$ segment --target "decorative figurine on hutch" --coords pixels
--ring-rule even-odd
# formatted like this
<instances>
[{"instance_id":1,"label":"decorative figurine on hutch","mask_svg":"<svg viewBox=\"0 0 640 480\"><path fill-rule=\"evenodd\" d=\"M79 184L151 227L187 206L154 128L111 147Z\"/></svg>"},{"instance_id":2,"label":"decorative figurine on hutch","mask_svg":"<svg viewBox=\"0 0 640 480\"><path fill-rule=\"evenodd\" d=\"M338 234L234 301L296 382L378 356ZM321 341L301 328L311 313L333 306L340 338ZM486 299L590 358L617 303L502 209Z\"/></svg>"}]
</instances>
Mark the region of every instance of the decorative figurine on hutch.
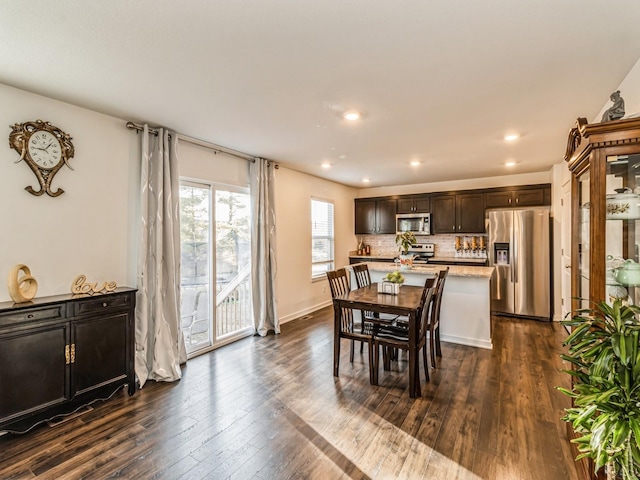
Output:
<instances>
[{"instance_id":1,"label":"decorative figurine on hutch","mask_svg":"<svg viewBox=\"0 0 640 480\"><path fill-rule=\"evenodd\" d=\"M8 276L8 285L9 295L15 303L23 303L31 301L35 296L38 286L36 279L31 274L29 267L23 264L18 264L12 268ZM24 275L20 276L21 271Z\"/></svg>"},{"instance_id":2,"label":"decorative figurine on hutch","mask_svg":"<svg viewBox=\"0 0 640 480\"><path fill-rule=\"evenodd\" d=\"M625 110L624 101L620 95L620 91L618 90L610 94L610 99L613 103L612 107L611 107L605 111L600 122L604 122L621 119L625 114Z\"/></svg>"}]
</instances>

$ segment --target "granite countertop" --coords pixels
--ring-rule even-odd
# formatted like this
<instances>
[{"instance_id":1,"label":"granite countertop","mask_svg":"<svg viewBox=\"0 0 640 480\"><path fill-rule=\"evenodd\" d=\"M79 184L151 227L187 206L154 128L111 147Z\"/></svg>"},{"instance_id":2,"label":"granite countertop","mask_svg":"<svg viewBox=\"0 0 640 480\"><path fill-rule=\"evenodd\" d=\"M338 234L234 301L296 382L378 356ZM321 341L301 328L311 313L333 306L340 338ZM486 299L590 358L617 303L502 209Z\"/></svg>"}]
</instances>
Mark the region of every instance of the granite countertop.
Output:
<instances>
[{"instance_id":1,"label":"granite countertop","mask_svg":"<svg viewBox=\"0 0 640 480\"><path fill-rule=\"evenodd\" d=\"M435 256L431 259L434 261L443 262L449 262L453 263L458 262L458 263L462 262L467 263L478 263L483 264L487 262L487 258L469 257L442 256Z\"/></svg>"},{"instance_id":2,"label":"granite countertop","mask_svg":"<svg viewBox=\"0 0 640 480\"><path fill-rule=\"evenodd\" d=\"M494 270L494 267L478 266L471 265L467 266L462 266L450 265L449 275L453 276L462 277L490 278ZM441 270L447 267L446 265L414 265L408 270L400 270L404 274L421 274L426 275L431 274L435 275ZM374 271L388 273L396 270L395 264L379 262L367 262L369 270Z\"/></svg>"},{"instance_id":3,"label":"granite countertop","mask_svg":"<svg viewBox=\"0 0 640 480\"><path fill-rule=\"evenodd\" d=\"M395 259L398 255L399 254L383 253L378 253L380 254L361 255L353 254L349 254L349 258L361 259L365 259L374 261L377 259L386 259L391 260Z\"/></svg>"}]
</instances>

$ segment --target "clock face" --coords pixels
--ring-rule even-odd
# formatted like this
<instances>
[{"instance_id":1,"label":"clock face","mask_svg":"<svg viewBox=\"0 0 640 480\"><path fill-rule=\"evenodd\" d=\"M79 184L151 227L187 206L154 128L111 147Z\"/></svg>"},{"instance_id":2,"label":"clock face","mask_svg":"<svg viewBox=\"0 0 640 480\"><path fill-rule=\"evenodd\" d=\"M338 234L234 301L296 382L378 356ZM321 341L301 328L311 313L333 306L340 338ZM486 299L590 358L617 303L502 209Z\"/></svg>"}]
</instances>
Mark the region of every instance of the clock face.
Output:
<instances>
[{"instance_id":1,"label":"clock face","mask_svg":"<svg viewBox=\"0 0 640 480\"><path fill-rule=\"evenodd\" d=\"M28 141L28 151L31 158L40 168L47 169L52 169L58 164L62 157L62 151L60 143L56 136L49 132L44 130L36 130L30 137Z\"/></svg>"}]
</instances>

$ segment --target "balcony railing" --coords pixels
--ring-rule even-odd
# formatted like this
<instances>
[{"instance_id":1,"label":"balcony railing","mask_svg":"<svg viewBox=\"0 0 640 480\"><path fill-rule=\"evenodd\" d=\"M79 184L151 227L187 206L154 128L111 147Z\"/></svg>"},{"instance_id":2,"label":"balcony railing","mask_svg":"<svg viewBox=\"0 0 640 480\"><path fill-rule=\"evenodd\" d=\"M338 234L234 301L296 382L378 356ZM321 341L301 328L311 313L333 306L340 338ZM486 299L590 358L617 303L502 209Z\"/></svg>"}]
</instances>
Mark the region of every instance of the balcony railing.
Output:
<instances>
[{"instance_id":1,"label":"balcony railing","mask_svg":"<svg viewBox=\"0 0 640 480\"><path fill-rule=\"evenodd\" d=\"M219 281L216 285L216 339L220 338L252 326L253 315L250 282L250 264L243 268L230 281L223 283ZM210 332L211 322L209 287L205 284L181 285L182 300L181 305L181 324L188 353L189 352L211 345L212 337Z\"/></svg>"},{"instance_id":2,"label":"balcony railing","mask_svg":"<svg viewBox=\"0 0 640 480\"><path fill-rule=\"evenodd\" d=\"M252 325L253 315L250 282L250 276L251 266L246 264L228 284L217 284L216 305L216 313L217 335L218 339L222 336L236 332Z\"/></svg>"}]
</instances>

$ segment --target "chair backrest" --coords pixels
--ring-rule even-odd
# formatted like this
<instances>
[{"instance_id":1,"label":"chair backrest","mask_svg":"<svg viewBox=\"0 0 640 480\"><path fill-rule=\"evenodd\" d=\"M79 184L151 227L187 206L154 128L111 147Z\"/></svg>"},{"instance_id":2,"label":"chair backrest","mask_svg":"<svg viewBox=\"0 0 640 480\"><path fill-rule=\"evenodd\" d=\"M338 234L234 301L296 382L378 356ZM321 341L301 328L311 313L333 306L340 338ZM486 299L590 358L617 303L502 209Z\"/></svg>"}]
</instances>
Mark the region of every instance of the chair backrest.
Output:
<instances>
[{"instance_id":1,"label":"chair backrest","mask_svg":"<svg viewBox=\"0 0 640 480\"><path fill-rule=\"evenodd\" d=\"M425 283L425 286L421 298L420 303L418 321L419 319L419 327L418 338L422 338L428 329L429 323L430 311L433 307L433 300L436 287L436 278L428 278Z\"/></svg>"},{"instance_id":2,"label":"chair backrest","mask_svg":"<svg viewBox=\"0 0 640 480\"><path fill-rule=\"evenodd\" d=\"M327 274L331 291L332 298L346 293L350 291L349 276L345 268L342 268L335 271L328 271ZM353 332L353 309L343 308L341 310L341 331Z\"/></svg>"},{"instance_id":3,"label":"chair backrest","mask_svg":"<svg viewBox=\"0 0 640 480\"><path fill-rule=\"evenodd\" d=\"M352 267L356 280L357 288L360 288L371 284L371 279L367 264L362 262L361 264L357 264Z\"/></svg>"},{"instance_id":4,"label":"chair backrest","mask_svg":"<svg viewBox=\"0 0 640 480\"><path fill-rule=\"evenodd\" d=\"M445 268L447 269L441 270L438 274L438 279L435 290L434 295L434 303L431 315L430 321L433 325L432 326L433 329L439 325L441 305L442 301L442 297L444 289L444 285L449 271L449 267Z\"/></svg>"},{"instance_id":5,"label":"chair backrest","mask_svg":"<svg viewBox=\"0 0 640 480\"><path fill-rule=\"evenodd\" d=\"M345 268L343 268L333 271L328 271L327 274L331 291L332 297L336 298L335 297L342 294L347 293L350 289L349 276Z\"/></svg>"}]
</instances>

